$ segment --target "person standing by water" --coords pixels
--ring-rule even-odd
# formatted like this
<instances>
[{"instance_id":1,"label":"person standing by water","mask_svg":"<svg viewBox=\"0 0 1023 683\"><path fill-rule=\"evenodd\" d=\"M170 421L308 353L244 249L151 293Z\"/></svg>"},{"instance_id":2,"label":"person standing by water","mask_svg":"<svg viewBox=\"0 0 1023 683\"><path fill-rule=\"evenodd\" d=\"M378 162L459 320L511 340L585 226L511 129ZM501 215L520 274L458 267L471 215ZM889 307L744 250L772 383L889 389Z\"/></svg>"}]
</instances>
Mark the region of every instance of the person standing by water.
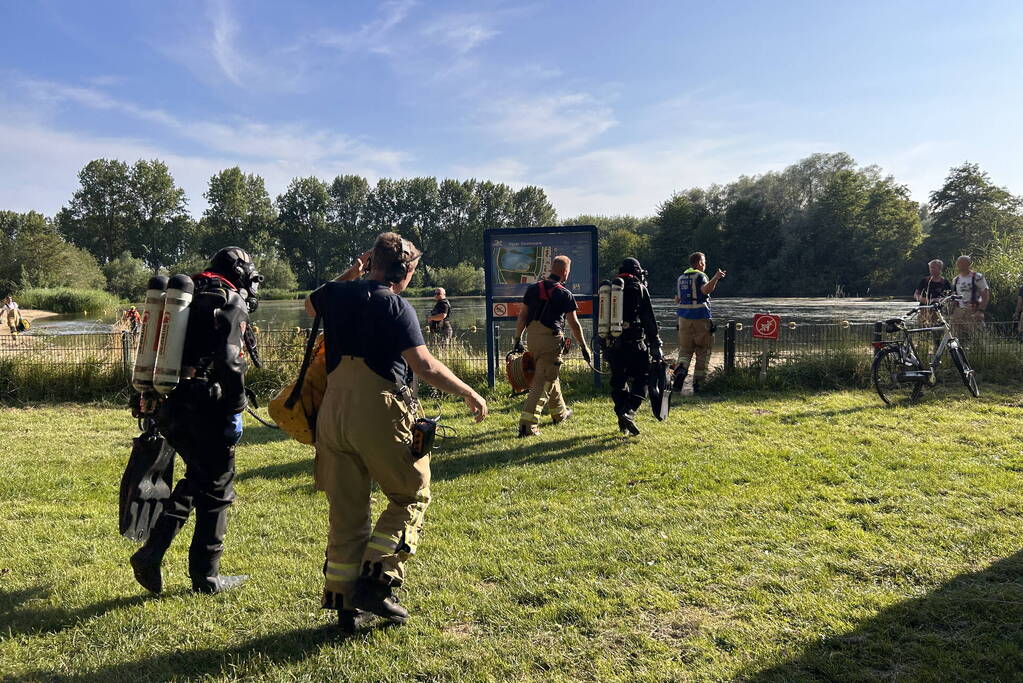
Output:
<instances>
[{"instance_id":1,"label":"person standing by water","mask_svg":"<svg viewBox=\"0 0 1023 683\"><path fill-rule=\"evenodd\" d=\"M990 296L990 288L983 274L972 270L972 260L970 256L962 255L956 261L957 274L952 283L952 288L960 298L955 307L952 314L952 322L956 329L956 335L961 338L968 338L975 328L983 323L985 311L988 305Z\"/></svg>"},{"instance_id":2,"label":"person standing by water","mask_svg":"<svg viewBox=\"0 0 1023 683\"><path fill-rule=\"evenodd\" d=\"M5 318L11 334L15 335L19 334L18 325L20 314L18 305L10 295L3 299L2 305L0 305L0 316Z\"/></svg>"},{"instance_id":3,"label":"person standing by water","mask_svg":"<svg viewBox=\"0 0 1023 683\"><path fill-rule=\"evenodd\" d=\"M928 264L928 275L922 278L914 292L914 298L920 305L925 306L937 301L952 289L952 285L942 274L944 263L939 259L933 259ZM934 325L937 321L936 312L932 309L920 309L917 315L917 326L922 327L928 327ZM942 333L936 331L931 335L935 344L940 341Z\"/></svg>"},{"instance_id":4,"label":"person standing by water","mask_svg":"<svg viewBox=\"0 0 1023 683\"><path fill-rule=\"evenodd\" d=\"M450 303L446 298L446 290L442 287L438 287L435 291L434 297L436 302L427 319L429 329L432 335L439 337L441 342L445 344L449 343L453 335L453 330L449 320L451 313L451 307Z\"/></svg>"},{"instance_id":5,"label":"person standing by water","mask_svg":"<svg viewBox=\"0 0 1023 683\"><path fill-rule=\"evenodd\" d=\"M698 392L707 372L712 351L714 327L710 305L710 296L727 273L719 268L711 279L703 272L706 267L706 255L702 252L694 252L689 257L690 267L678 278L676 298L678 323L678 360L673 376L673 390L680 393L695 353L696 361L693 376L693 393Z\"/></svg>"},{"instance_id":6,"label":"person standing by water","mask_svg":"<svg viewBox=\"0 0 1023 683\"><path fill-rule=\"evenodd\" d=\"M400 625L410 616L392 591L405 583L405 564L416 552L430 499L430 455L415 455L412 446L418 406L410 390L412 374L441 391L461 396L478 422L488 413L486 401L427 350L415 310L400 294L407 288L422 254L411 242L393 232L380 233L371 252L363 255L345 274L313 291L306 300L305 311L324 320L327 386L316 421L315 485L329 500L329 526L324 573L323 609L337 610L341 629L352 632L368 612ZM388 503L373 526L371 516L371 481L376 481ZM368 279L359 279L368 267Z\"/></svg>"}]
</instances>

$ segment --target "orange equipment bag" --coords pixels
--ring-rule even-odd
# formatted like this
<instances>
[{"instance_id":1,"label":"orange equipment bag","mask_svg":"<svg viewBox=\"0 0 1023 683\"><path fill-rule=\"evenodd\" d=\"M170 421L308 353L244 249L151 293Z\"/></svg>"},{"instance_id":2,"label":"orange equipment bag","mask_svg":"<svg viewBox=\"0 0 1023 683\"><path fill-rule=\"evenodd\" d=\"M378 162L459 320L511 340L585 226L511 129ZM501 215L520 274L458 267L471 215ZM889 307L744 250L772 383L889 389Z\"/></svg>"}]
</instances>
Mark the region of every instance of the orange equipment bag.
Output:
<instances>
[{"instance_id":1,"label":"orange equipment bag","mask_svg":"<svg viewBox=\"0 0 1023 683\"><path fill-rule=\"evenodd\" d=\"M317 335L321 317L317 316L310 332L302 367L296 380L284 388L269 402L268 411L275 423L290 436L301 443L311 445L315 443L316 419L327 385L326 358L323 334Z\"/></svg>"}]
</instances>

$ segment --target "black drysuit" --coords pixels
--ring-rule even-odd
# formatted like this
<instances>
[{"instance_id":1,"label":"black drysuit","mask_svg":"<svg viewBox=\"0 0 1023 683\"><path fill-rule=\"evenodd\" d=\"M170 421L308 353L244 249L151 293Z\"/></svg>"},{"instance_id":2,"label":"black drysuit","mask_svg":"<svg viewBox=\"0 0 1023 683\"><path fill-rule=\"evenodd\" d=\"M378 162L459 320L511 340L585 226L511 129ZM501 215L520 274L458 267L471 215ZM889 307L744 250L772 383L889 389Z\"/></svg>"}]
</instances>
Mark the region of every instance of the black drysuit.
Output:
<instances>
[{"instance_id":1,"label":"black drysuit","mask_svg":"<svg viewBox=\"0 0 1023 683\"><path fill-rule=\"evenodd\" d=\"M623 297L623 330L621 336L609 339L606 351L606 359L611 369L611 393L616 414L621 415L638 410L647 395L647 385L652 352L660 353L661 342L649 292L637 278L628 274L620 274L624 282Z\"/></svg>"},{"instance_id":2,"label":"black drysuit","mask_svg":"<svg viewBox=\"0 0 1023 683\"><path fill-rule=\"evenodd\" d=\"M247 367L243 336L248 320L247 305L234 288L225 281L208 274L196 277L196 293L191 304L182 363L182 380L161 405L156 417L160 431L170 445L180 454L186 465L185 475L176 486L141 553L150 560L159 561L194 508L196 521L189 553L189 573L194 587L200 588L207 579L217 576L226 532L227 509L234 500L235 448L242 431L241 413L246 407L244 376Z\"/></svg>"}]
</instances>

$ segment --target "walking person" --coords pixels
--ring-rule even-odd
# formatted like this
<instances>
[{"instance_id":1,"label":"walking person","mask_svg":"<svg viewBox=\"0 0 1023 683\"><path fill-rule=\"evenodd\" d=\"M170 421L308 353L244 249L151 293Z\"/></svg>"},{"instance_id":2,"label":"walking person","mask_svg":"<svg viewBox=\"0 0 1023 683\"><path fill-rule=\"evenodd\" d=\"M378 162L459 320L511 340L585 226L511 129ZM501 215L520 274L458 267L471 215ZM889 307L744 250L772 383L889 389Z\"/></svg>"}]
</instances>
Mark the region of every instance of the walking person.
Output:
<instances>
[{"instance_id":1,"label":"walking person","mask_svg":"<svg viewBox=\"0 0 1023 683\"><path fill-rule=\"evenodd\" d=\"M620 432L638 435L640 431L635 421L636 412L647 397L650 362L662 360L661 341L650 295L645 283L646 273L636 258L626 258L620 266L618 276L624 283L622 294L622 333L616 337L608 336L606 358L611 371L611 394Z\"/></svg>"},{"instance_id":2,"label":"walking person","mask_svg":"<svg viewBox=\"0 0 1023 683\"><path fill-rule=\"evenodd\" d=\"M156 421L161 434L185 462L186 472L173 491L144 545L129 559L137 582L152 593L162 592L161 564L167 550L194 510L195 524L188 554L188 571L194 593L218 593L238 587L248 578L243 575L221 575L220 564L227 529L228 509L234 501L235 448L242 435L242 413L247 405L244 377L248 366L247 357L256 352L249 327L249 314L257 305L256 292L264 277L257 272L250 256L239 247L226 247L215 254L208 269L192 278L196 289L190 305L180 372L181 380L156 410Z\"/></svg>"},{"instance_id":3,"label":"walking person","mask_svg":"<svg viewBox=\"0 0 1023 683\"><path fill-rule=\"evenodd\" d=\"M432 335L439 337L442 344L449 344L453 335L453 330L449 320L451 313L451 306L446 297L446 292L443 287L439 287L435 290L434 297L436 302L427 319L429 329Z\"/></svg>"},{"instance_id":4,"label":"walking person","mask_svg":"<svg viewBox=\"0 0 1023 683\"><path fill-rule=\"evenodd\" d=\"M558 424L569 418L572 412L565 403L560 386L560 368L566 348L565 325L569 327L587 363L591 363L590 352L579 322L577 312L578 306L572 294L564 285L570 276L571 262L568 256L560 255L553 259L550 273L548 277L528 287L523 297L523 306L517 318L513 351L523 352L527 347L535 361L535 374L520 415L519 437L538 435L540 418L545 411L552 416L552 424ZM526 346L521 342L524 331L526 335Z\"/></svg>"},{"instance_id":5,"label":"walking person","mask_svg":"<svg viewBox=\"0 0 1023 683\"><path fill-rule=\"evenodd\" d=\"M415 309L399 295L408 287L422 253L409 241L390 231L379 235L371 252L363 255L345 274L313 291L306 300L306 311L323 320L328 381L316 423L315 484L329 500L329 527L324 570L325 581L322 606L338 612L340 627L352 632L368 613L402 624L410 617L393 592L405 583L405 563L417 550L430 497L430 455L415 458L412 444L417 405L409 389L413 375L444 392L461 396L478 422L487 416L487 403L431 354L425 344ZM376 481L388 502L374 526L371 519L371 481ZM368 267L368 278L359 279Z\"/></svg>"},{"instance_id":6,"label":"walking person","mask_svg":"<svg viewBox=\"0 0 1023 683\"><path fill-rule=\"evenodd\" d=\"M678 323L678 359L673 376L673 391L681 391L694 355L696 360L693 375L693 393L698 392L708 370L713 344L714 326L711 313L710 296L715 290L718 284L726 275L726 271L718 269L713 277L708 278L704 271L706 267L706 255L702 252L694 252L689 257L689 266L678 279L676 297Z\"/></svg>"},{"instance_id":7,"label":"walking person","mask_svg":"<svg viewBox=\"0 0 1023 683\"><path fill-rule=\"evenodd\" d=\"M990 289L984 275L972 269L972 260L970 256L962 255L956 261L956 268L958 272L952 283L952 288L961 299L955 303L951 321L959 338L965 341L984 320L984 315L990 299Z\"/></svg>"}]
</instances>

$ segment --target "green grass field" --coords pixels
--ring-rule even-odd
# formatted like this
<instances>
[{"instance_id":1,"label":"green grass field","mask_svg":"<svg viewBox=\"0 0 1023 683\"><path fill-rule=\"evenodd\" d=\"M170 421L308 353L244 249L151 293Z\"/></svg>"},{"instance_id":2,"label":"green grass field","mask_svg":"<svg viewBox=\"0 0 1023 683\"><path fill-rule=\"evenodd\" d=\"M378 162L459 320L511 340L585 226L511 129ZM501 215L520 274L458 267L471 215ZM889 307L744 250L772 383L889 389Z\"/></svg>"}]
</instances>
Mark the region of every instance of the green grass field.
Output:
<instances>
[{"instance_id":1,"label":"green grass field","mask_svg":"<svg viewBox=\"0 0 1023 683\"><path fill-rule=\"evenodd\" d=\"M580 398L574 419L527 442L512 438L517 414L509 401L498 401L492 419L472 425L450 401L442 407L459 431L434 457L434 502L403 600L414 616L403 628L372 628L345 639L318 606L325 537L326 499L311 488L311 451L251 422L238 453L239 475L223 570L253 577L242 590L219 596L192 596L185 573L188 525L165 562L166 595L152 598L134 583L126 562L134 546L117 536L116 495L134 426L125 409L73 405L3 410L0 489L0 678L87 681L201 679L384 681L389 680L1015 680L1023 669L1023 459L1018 438L1023 389L985 387L979 401L952 385L916 406L886 410L872 392L756 393L688 399L661 425L644 413L641 437L629 440L616 435L607 398Z\"/></svg>"}]
</instances>

